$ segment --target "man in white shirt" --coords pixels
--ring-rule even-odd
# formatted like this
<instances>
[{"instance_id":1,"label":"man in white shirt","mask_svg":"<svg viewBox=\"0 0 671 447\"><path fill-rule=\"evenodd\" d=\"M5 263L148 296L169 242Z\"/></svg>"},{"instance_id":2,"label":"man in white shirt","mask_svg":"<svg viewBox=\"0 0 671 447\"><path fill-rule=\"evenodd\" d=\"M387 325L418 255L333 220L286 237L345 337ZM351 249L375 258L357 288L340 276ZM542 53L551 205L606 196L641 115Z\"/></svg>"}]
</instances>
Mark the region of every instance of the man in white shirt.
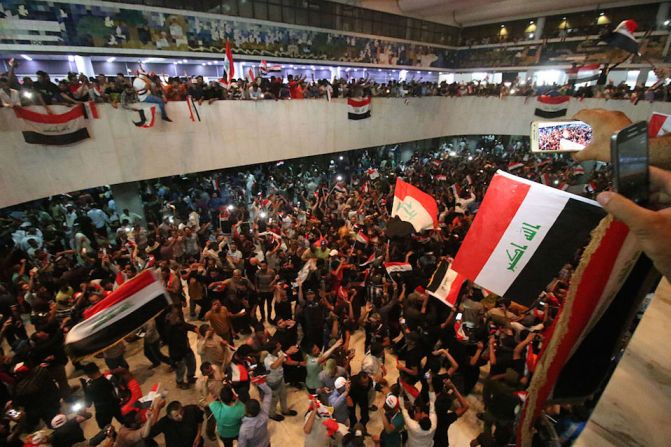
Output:
<instances>
[{"instance_id":1,"label":"man in white shirt","mask_svg":"<svg viewBox=\"0 0 671 447\"><path fill-rule=\"evenodd\" d=\"M135 226L135 224L143 223L142 222L143 218L139 214L132 212L131 212L127 209L123 209L121 214L119 217L119 221L122 222L127 219L131 226Z\"/></svg>"},{"instance_id":2,"label":"man in white shirt","mask_svg":"<svg viewBox=\"0 0 671 447\"><path fill-rule=\"evenodd\" d=\"M284 415L291 416L295 416L297 412L288 408L286 386L283 373L283 365L287 360L289 356L297 352L298 348L295 346L290 347L285 354L281 349L281 345L279 342L275 344L273 351L268 353L264 360L264 365L267 372L266 382L272 391L272 399L269 414L269 418L279 422L284 419ZM282 415L276 414L277 400L279 399Z\"/></svg>"},{"instance_id":3,"label":"man in white shirt","mask_svg":"<svg viewBox=\"0 0 671 447\"><path fill-rule=\"evenodd\" d=\"M435 404L436 396L431 387L429 394L430 406L428 415L423 408L415 407L414 418L411 418L405 406L405 402L403 397L400 398L401 405L401 409L405 422L408 438L406 447L432 447L434 443L433 439L435 431L437 427L437 419L435 409Z\"/></svg>"}]
</instances>

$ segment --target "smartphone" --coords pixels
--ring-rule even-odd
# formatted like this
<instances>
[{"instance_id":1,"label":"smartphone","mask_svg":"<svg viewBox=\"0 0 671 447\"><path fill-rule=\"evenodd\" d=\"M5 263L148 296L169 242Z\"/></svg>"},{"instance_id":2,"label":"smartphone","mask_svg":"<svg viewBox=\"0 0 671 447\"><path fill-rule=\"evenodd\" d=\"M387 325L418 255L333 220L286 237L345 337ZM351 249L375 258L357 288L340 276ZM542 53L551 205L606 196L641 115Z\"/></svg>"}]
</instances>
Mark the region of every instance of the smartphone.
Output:
<instances>
[{"instance_id":1,"label":"smartphone","mask_svg":"<svg viewBox=\"0 0 671 447\"><path fill-rule=\"evenodd\" d=\"M615 133L611 138L611 161L613 168L614 187L617 192L639 204L643 204L648 201L649 189L649 176L648 172L649 162L647 124L644 120L633 124Z\"/></svg>"},{"instance_id":2,"label":"smartphone","mask_svg":"<svg viewBox=\"0 0 671 447\"><path fill-rule=\"evenodd\" d=\"M456 317L454 318L458 321L460 321L462 318L462 313L457 313Z\"/></svg>"},{"instance_id":3,"label":"smartphone","mask_svg":"<svg viewBox=\"0 0 671 447\"><path fill-rule=\"evenodd\" d=\"M533 121L531 127L531 148L532 152L545 153L568 152L580 151L590 144L592 139L592 130L591 126L581 121L574 120L572 121Z\"/></svg>"}]
</instances>

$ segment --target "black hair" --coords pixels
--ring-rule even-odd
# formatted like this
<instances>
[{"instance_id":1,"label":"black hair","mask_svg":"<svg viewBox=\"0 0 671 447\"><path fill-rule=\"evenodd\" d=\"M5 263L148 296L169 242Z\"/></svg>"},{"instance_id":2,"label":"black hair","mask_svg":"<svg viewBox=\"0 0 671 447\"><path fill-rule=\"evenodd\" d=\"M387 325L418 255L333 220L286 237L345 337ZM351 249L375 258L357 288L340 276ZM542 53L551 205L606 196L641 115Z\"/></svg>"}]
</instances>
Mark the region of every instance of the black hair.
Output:
<instances>
[{"instance_id":1,"label":"black hair","mask_svg":"<svg viewBox=\"0 0 671 447\"><path fill-rule=\"evenodd\" d=\"M205 361L200 366L200 370L203 375L205 375L205 371L211 367L213 365L209 362Z\"/></svg>"},{"instance_id":2,"label":"black hair","mask_svg":"<svg viewBox=\"0 0 671 447\"><path fill-rule=\"evenodd\" d=\"M233 391L230 386L226 386L224 387L223 387L220 393L220 399L224 404L228 404L232 403L235 399L235 397Z\"/></svg>"},{"instance_id":3,"label":"black hair","mask_svg":"<svg viewBox=\"0 0 671 447\"><path fill-rule=\"evenodd\" d=\"M429 417L426 416L419 420L419 425L422 430L426 431L430 430L432 425Z\"/></svg>"},{"instance_id":4,"label":"black hair","mask_svg":"<svg viewBox=\"0 0 671 447\"><path fill-rule=\"evenodd\" d=\"M259 403L258 400L254 399L249 399L245 404L245 411L248 416L252 417L256 417L260 412L261 408Z\"/></svg>"},{"instance_id":5,"label":"black hair","mask_svg":"<svg viewBox=\"0 0 671 447\"><path fill-rule=\"evenodd\" d=\"M92 362L83 365L83 372L87 375L91 375L100 372L98 365Z\"/></svg>"},{"instance_id":6,"label":"black hair","mask_svg":"<svg viewBox=\"0 0 671 447\"><path fill-rule=\"evenodd\" d=\"M173 411L177 411L181 410L182 406L182 404L178 401L176 400L169 403L166 408L166 414L170 414Z\"/></svg>"}]
</instances>

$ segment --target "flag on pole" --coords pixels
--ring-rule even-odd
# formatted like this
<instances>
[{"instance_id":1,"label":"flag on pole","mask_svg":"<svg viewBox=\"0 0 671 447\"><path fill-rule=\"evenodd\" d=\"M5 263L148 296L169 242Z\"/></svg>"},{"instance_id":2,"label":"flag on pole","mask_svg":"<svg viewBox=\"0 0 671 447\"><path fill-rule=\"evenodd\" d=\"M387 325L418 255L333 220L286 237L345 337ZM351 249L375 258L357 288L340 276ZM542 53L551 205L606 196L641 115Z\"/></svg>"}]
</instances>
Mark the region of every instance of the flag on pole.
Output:
<instances>
[{"instance_id":1,"label":"flag on pole","mask_svg":"<svg viewBox=\"0 0 671 447\"><path fill-rule=\"evenodd\" d=\"M89 105L78 104L71 108L64 106L51 106L52 114L43 113L44 108L40 106L14 107L15 114L21 121L22 132L25 142L30 144L53 145L70 145L91 137L87 128L87 119L93 119L98 118L97 109L94 102Z\"/></svg>"},{"instance_id":2,"label":"flag on pole","mask_svg":"<svg viewBox=\"0 0 671 447\"><path fill-rule=\"evenodd\" d=\"M360 267L364 267L369 265L377 261L377 260L382 257L376 257L376 253L372 253L364 263L360 264Z\"/></svg>"},{"instance_id":3,"label":"flag on pole","mask_svg":"<svg viewBox=\"0 0 671 447\"><path fill-rule=\"evenodd\" d=\"M570 100L570 96L562 95L542 95L537 97L537 106L534 113L537 116L550 119L565 116L567 113L568 104Z\"/></svg>"},{"instance_id":4,"label":"flag on pole","mask_svg":"<svg viewBox=\"0 0 671 447\"><path fill-rule=\"evenodd\" d=\"M671 115L664 114L656 112L653 112L648 124L648 136L652 138L661 136L671 132Z\"/></svg>"},{"instance_id":5,"label":"flag on pole","mask_svg":"<svg viewBox=\"0 0 671 447\"><path fill-rule=\"evenodd\" d=\"M600 68L601 64L595 63L597 64L590 64L578 66L573 67L567 70L568 81L573 84L580 83L590 82L598 80L600 73ZM595 74L587 75L586 72L592 72L593 70L598 72Z\"/></svg>"},{"instance_id":6,"label":"flag on pole","mask_svg":"<svg viewBox=\"0 0 671 447\"><path fill-rule=\"evenodd\" d=\"M450 307L455 307L462 286L465 280L463 276L452 270L450 265L446 260L441 260L433 274L426 288L427 293Z\"/></svg>"},{"instance_id":7,"label":"flag on pole","mask_svg":"<svg viewBox=\"0 0 671 447\"><path fill-rule=\"evenodd\" d=\"M435 199L430 195L410 184L405 182L399 178L397 178L394 195L393 207L391 217L397 217L401 220L409 223L414 227L415 231L419 232L425 229L430 229L438 226L437 213L438 215L438 207Z\"/></svg>"},{"instance_id":8,"label":"flag on pole","mask_svg":"<svg viewBox=\"0 0 671 447\"><path fill-rule=\"evenodd\" d=\"M281 66L279 65L273 64L275 65L269 65L266 60L262 60L259 67L259 74L262 76L266 76L268 73L273 72L281 72Z\"/></svg>"},{"instance_id":9,"label":"flag on pole","mask_svg":"<svg viewBox=\"0 0 671 447\"><path fill-rule=\"evenodd\" d=\"M510 298L528 307L568 260L572 259L578 249L587 243L591 231L605 214L601 207L594 201L520 178L499 170L492 180L474 221L461 246L452 267L456 271L474 282L500 296Z\"/></svg>"},{"instance_id":10,"label":"flag on pole","mask_svg":"<svg viewBox=\"0 0 671 447\"><path fill-rule=\"evenodd\" d=\"M363 99L357 100L352 98L348 98L347 105L348 103L348 118L351 120L359 120L369 118L371 115L370 111L371 97L361 98Z\"/></svg>"},{"instance_id":11,"label":"flag on pole","mask_svg":"<svg viewBox=\"0 0 671 447\"><path fill-rule=\"evenodd\" d=\"M149 320L165 309L169 302L162 286L152 270L146 270L133 278L125 282L101 301L84 311L84 320L72 328L66 336L65 347L70 357L77 359L98 352L115 343L136 330Z\"/></svg>"},{"instance_id":12,"label":"flag on pole","mask_svg":"<svg viewBox=\"0 0 671 447\"><path fill-rule=\"evenodd\" d=\"M227 75L226 78L229 85L234 77L235 73L234 62L229 40L228 38L226 41L226 57L224 61L224 69Z\"/></svg>"}]
</instances>

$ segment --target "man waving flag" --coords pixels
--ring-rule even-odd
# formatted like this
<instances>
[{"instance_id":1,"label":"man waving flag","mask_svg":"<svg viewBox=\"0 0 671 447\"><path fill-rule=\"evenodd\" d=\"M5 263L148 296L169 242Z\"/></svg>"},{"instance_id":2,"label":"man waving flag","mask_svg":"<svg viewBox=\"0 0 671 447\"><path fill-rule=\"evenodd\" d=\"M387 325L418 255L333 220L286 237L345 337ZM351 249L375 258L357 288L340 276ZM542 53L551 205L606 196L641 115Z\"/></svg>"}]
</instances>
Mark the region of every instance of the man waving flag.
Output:
<instances>
[{"instance_id":1,"label":"man waving flag","mask_svg":"<svg viewBox=\"0 0 671 447\"><path fill-rule=\"evenodd\" d=\"M505 296L526 306L530 306L567 261L572 260L578 250L588 242L592 230L606 214L597 202L508 174L499 170L492 180L474 221L468 232L452 266L454 270L467 278L501 296Z\"/></svg>"},{"instance_id":2,"label":"man waving flag","mask_svg":"<svg viewBox=\"0 0 671 447\"><path fill-rule=\"evenodd\" d=\"M412 185L397 178L394 194L393 207L391 217L397 217L402 221L410 223L417 232L437 227L438 223L437 217L438 211L436 200L430 195L424 192Z\"/></svg>"}]
</instances>

